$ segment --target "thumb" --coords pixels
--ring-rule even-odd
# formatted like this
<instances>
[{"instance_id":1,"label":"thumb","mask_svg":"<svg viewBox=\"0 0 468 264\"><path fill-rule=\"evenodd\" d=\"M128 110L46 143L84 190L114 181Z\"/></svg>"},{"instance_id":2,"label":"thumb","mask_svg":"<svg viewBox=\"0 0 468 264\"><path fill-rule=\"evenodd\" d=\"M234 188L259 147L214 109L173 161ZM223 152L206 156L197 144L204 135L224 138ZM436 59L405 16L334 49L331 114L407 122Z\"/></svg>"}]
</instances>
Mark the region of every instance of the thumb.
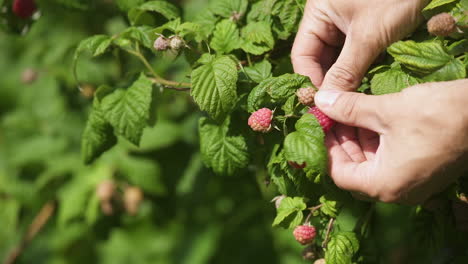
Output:
<instances>
[{"instance_id":1,"label":"thumb","mask_svg":"<svg viewBox=\"0 0 468 264\"><path fill-rule=\"evenodd\" d=\"M350 33L347 37L342 50L337 60L328 71L325 76L320 89L332 90L355 91L360 84L362 79L370 66L381 51L380 45L375 42L367 40L368 41L361 40L362 38L355 34Z\"/></svg>"},{"instance_id":2,"label":"thumb","mask_svg":"<svg viewBox=\"0 0 468 264\"><path fill-rule=\"evenodd\" d=\"M384 128L387 122L384 121L387 120L381 116L387 112L385 108L389 101L382 96L377 96L367 95L360 93L339 91L337 90L319 90L315 96L315 103L321 111L332 119L343 124L355 127L365 128L379 133L383 133Z\"/></svg>"}]
</instances>

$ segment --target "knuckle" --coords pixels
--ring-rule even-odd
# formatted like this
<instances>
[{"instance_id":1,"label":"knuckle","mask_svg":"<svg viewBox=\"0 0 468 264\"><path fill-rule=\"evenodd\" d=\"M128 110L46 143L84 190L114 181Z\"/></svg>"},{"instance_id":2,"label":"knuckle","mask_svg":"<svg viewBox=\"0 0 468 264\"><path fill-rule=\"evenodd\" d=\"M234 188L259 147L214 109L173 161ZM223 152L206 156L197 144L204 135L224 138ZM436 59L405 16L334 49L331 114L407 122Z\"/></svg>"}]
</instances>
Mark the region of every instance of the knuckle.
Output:
<instances>
[{"instance_id":1,"label":"knuckle","mask_svg":"<svg viewBox=\"0 0 468 264\"><path fill-rule=\"evenodd\" d=\"M332 86L337 87L341 90L345 90L349 91L354 90L358 85L358 81L359 83L360 79L352 68L352 67L340 65L334 65L332 69L327 73L328 85Z\"/></svg>"},{"instance_id":2,"label":"knuckle","mask_svg":"<svg viewBox=\"0 0 468 264\"><path fill-rule=\"evenodd\" d=\"M345 97L341 105L342 105L342 113L341 113L344 119L348 120L350 122L355 122L357 117L358 107L358 98L359 98L358 94L349 94L351 95Z\"/></svg>"}]
</instances>

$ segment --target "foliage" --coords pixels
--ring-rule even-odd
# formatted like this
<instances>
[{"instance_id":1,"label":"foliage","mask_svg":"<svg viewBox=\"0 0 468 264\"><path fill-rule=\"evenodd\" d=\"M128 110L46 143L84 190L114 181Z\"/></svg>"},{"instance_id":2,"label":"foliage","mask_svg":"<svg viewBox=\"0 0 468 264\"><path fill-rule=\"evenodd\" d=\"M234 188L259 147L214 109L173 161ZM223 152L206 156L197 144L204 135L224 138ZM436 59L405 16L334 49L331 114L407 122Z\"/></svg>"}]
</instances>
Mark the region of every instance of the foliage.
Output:
<instances>
[{"instance_id":1,"label":"foliage","mask_svg":"<svg viewBox=\"0 0 468 264\"><path fill-rule=\"evenodd\" d=\"M357 201L348 193L337 188L327 175L327 158L322 129L314 116L298 103L295 93L300 88L313 86L307 77L292 73L289 53L303 10L305 0L194 0L186 1L146 0L87 1L69 0L37 1L39 12L30 19L18 19L11 12L11 1L3 0L0 16L0 68L4 74L0 82L0 218L4 227L0 232L0 259L11 254L13 248L22 241L30 223L43 205L51 202L57 210L40 234L29 244L19 259L19 263L80 263L84 262L117 263L301 263L300 247L293 242L292 228L309 221L319 230L314 247L317 258L324 257L328 263L375 263L384 261L422 263L430 261L464 263L468 258L464 234L456 231L454 210L451 205L468 191L465 177L440 195L436 209L418 206L410 207ZM467 0L434 0L422 11L426 19L441 12L450 12L457 20L459 31L446 38L430 36L423 25L408 39L394 43L388 48L385 59L372 66L360 88L361 92L380 94L396 92L418 83L466 78L468 63L466 24ZM263 107L274 109L273 131L267 134L254 133L246 126L249 114ZM106 180L113 180L118 188L111 201L112 213L107 213L95 190ZM136 216L128 212L125 191L130 186L137 186L145 193ZM160 35L170 43L167 51L157 51L152 45ZM277 195L285 195L278 207L276 216L267 201ZM25 80L26 69L32 70L37 76ZM305 169L295 169L287 163L305 164ZM175 40L182 40L181 45L173 45Z\"/></svg>"}]
</instances>

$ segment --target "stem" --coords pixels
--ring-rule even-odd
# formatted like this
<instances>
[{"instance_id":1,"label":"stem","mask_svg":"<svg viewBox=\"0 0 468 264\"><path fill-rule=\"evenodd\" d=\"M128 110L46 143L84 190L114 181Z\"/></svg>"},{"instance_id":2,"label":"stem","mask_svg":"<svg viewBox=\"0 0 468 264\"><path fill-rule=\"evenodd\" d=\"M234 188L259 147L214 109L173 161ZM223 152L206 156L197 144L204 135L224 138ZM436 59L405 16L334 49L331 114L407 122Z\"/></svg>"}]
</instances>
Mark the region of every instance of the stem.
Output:
<instances>
[{"instance_id":1,"label":"stem","mask_svg":"<svg viewBox=\"0 0 468 264\"><path fill-rule=\"evenodd\" d=\"M153 68L148 61L139 51L139 46L137 43L135 51L131 50L125 50L129 53L133 55L139 59L150 72L153 77L155 78L152 78L153 83L161 84L165 86L166 86L166 88L172 89L180 91L186 91L190 90L191 86L191 84L190 83L178 82L167 80L161 77L155 72Z\"/></svg>"},{"instance_id":2,"label":"stem","mask_svg":"<svg viewBox=\"0 0 468 264\"><path fill-rule=\"evenodd\" d=\"M151 81L155 84L160 84L164 86L164 88L180 91L190 91L191 84L189 83L179 82L171 81L163 79L150 78Z\"/></svg>"},{"instance_id":3,"label":"stem","mask_svg":"<svg viewBox=\"0 0 468 264\"><path fill-rule=\"evenodd\" d=\"M22 239L16 248L15 248L9 253L4 261L4 264L13 264L18 258L24 250L39 232L45 225L53 214L55 210L55 205L53 201L49 201L44 205L36 216L33 221L28 228Z\"/></svg>"},{"instance_id":4,"label":"stem","mask_svg":"<svg viewBox=\"0 0 468 264\"><path fill-rule=\"evenodd\" d=\"M330 234L333 227L333 224L335 220L335 218L331 218L327 226L327 229L325 239L322 244L322 248L326 248L330 238Z\"/></svg>"},{"instance_id":5,"label":"stem","mask_svg":"<svg viewBox=\"0 0 468 264\"><path fill-rule=\"evenodd\" d=\"M313 207L311 207L307 209L311 211L310 212L306 218L306 220L304 222L305 225L308 221L309 223L310 218L316 210L320 209L323 205L324 204L321 204Z\"/></svg>"}]
</instances>

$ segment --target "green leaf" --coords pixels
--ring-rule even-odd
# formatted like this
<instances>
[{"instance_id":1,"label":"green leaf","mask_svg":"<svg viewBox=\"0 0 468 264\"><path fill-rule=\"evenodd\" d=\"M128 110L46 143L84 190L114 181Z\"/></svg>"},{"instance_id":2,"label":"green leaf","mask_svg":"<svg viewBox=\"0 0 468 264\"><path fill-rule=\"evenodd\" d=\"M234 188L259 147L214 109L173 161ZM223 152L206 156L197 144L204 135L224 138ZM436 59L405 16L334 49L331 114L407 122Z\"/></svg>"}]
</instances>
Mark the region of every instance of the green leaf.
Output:
<instances>
[{"instance_id":1,"label":"green leaf","mask_svg":"<svg viewBox=\"0 0 468 264\"><path fill-rule=\"evenodd\" d=\"M193 70L191 77L193 86L191 90L191 94L201 110L206 111L213 118L217 120L221 120L234 109L237 102L237 97L236 84L238 76L237 72L236 63L229 57L223 56L215 59Z\"/></svg>"},{"instance_id":2,"label":"green leaf","mask_svg":"<svg viewBox=\"0 0 468 264\"><path fill-rule=\"evenodd\" d=\"M112 125L116 134L122 136L134 144L138 146L144 129L148 123L150 115L149 111L151 106L152 94L152 82L143 74L141 74L138 80L133 83L127 90L119 89L107 96L102 101L101 108L107 121Z\"/></svg>"},{"instance_id":3,"label":"green leaf","mask_svg":"<svg viewBox=\"0 0 468 264\"><path fill-rule=\"evenodd\" d=\"M276 2L274 7L273 14L279 18L279 21L274 23L273 26L274 31L277 33L279 38L285 40L294 32L296 32L301 18L302 16L300 8L297 3L297 0L287 0L281 1Z\"/></svg>"},{"instance_id":4,"label":"green leaf","mask_svg":"<svg viewBox=\"0 0 468 264\"><path fill-rule=\"evenodd\" d=\"M359 249L359 241L356 236L354 232L340 232L333 235L327 246L325 254L325 259L327 264L349 264L353 263L352 259L354 255Z\"/></svg>"},{"instance_id":5,"label":"green leaf","mask_svg":"<svg viewBox=\"0 0 468 264\"><path fill-rule=\"evenodd\" d=\"M248 165L249 157L246 140L243 136L232 136L228 135L228 129L230 121L228 117L224 123L220 126L206 118L201 118L199 122L200 146L202 157L206 165L211 168L217 173L231 175L238 169L246 167Z\"/></svg>"},{"instance_id":6,"label":"green leaf","mask_svg":"<svg viewBox=\"0 0 468 264\"><path fill-rule=\"evenodd\" d=\"M241 47L245 52L250 53L256 55L260 55L264 53L273 49L275 42L271 30L270 24L262 21L263 22L253 22L248 24L242 29L241 34L243 42Z\"/></svg>"},{"instance_id":7,"label":"green leaf","mask_svg":"<svg viewBox=\"0 0 468 264\"><path fill-rule=\"evenodd\" d=\"M233 50L238 48L240 43L239 31L235 23L230 20L226 19L217 24L211 41L210 46L219 53L222 54L231 52Z\"/></svg>"},{"instance_id":8,"label":"green leaf","mask_svg":"<svg viewBox=\"0 0 468 264\"><path fill-rule=\"evenodd\" d=\"M272 75L272 65L266 59L249 67L245 67L244 69L249 78L256 82L257 83L259 83L266 79L271 77Z\"/></svg>"},{"instance_id":9,"label":"green leaf","mask_svg":"<svg viewBox=\"0 0 468 264\"><path fill-rule=\"evenodd\" d=\"M96 35L81 41L75 51L73 59L73 64L72 68L76 79L77 75L76 71L77 65L78 60L82 53L86 52L91 53L92 57L96 57L101 55L108 51L112 43L112 39L106 35Z\"/></svg>"},{"instance_id":10,"label":"green leaf","mask_svg":"<svg viewBox=\"0 0 468 264\"><path fill-rule=\"evenodd\" d=\"M436 71L424 77L423 80L429 82L448 81L466 78L466 69L464 64L458 59L455 58L450 61L444 66Z\"/></svg>"},{"instance_id":11,"label":"green leaf","mask_svg":"<svg viewBox=\"0 0 468 264\"><path fill-rule=\"evenodd\" d=\"M115 1L117 5L122 11L126 12L130 10L131 9L136 7L146 1L144 0L115 0Z\"/></svg>"},{"instance_id":12,"label":"green leaf","mask_svg":"<svg viewBox=\"0 0 468 264\"><path fill-rule=\"evenodd\" d=\"M320 209L322 213L328 216L335 218L337 217L338 211L342 205L337 195L332 195L332 193L327 193L327 194L320 197L319 200L322 205L323 205Z\"/></svg>"},{"instance_id":13,"label":"green leaf","mask_svg":"<svg viewBox=\"0 0 468 264\"><path fill-rule=\"evenodd\" d=\"M264 105L269 100L268 95L272 98L274 102L283 103L295 94L296 90L302 87L312 86L309 78L298 74L285 74L278 77L271 77L264 80L251 91L248 98L248 111L253 112Z\"/></svg>"},{"instance_id":14,"label":"green leaf","mask_svg":"<svg viewBox=\"0 0 468 264\"><path fill-rule=\"evenodd\" d=\"M326 173L327 165L327 152L324 143L324 133L317 119L311 114L304 114L296 124L296 132L291 133L285 138L284 145L285 156L287 160L301 164L306 163L305 171L309 179L313 179L317 174L323 175Z\"/></svg>"},{"instance_id":15,"label":"green leaf","mask_svg":"<svg viewBox=\"0 0 468 264\"><path fill-rule=\"evenodd\" d=\"M155 1L151 1L144 3L138 7L139 10L146 11L156 12L159 13L169 20L175 19L181 16L178 8L175 5L163 0L157 0Z\"/></svg>"},{"instance_id":16,"label":"green leaf","mask_svg":"<svg viewBox=\"0 0 468 264\"><path fill-rule=\"evenodd\" d=\"M131 44L131 40L137 41L147 48L151 49L153 46L154 41L156 37L157 36L153 33L152 28L144 26L139 26L141 27L130 27L126 29L126 30L119 34L118 38L114 39L114 43L117 45L122 46L127 46Z\"/></svg>"},{"instance_id":17,"label":"green leaf","mask_svg":"<svg viewBox=\"0 0 468 264\"><path fill-rule=\"evenodd\" d=\"M454 2L458 0L433 0L423 9L423 13L424 11L428 11L444 5Z\"/></svg>"},{"instance_id":18,"label":"green leaf","mask_svg":"<svg viewBox=\"0 0 468 264\"><path fill-rule=\"evenodd\" d=\"M288 228L293 228L302 222L303 215L302 211L306 209L307 207L302 197L298 197L290 198L292 197L287 197L282 200L277 211L277 216L276 216L272 225L275 226L282 224L287 218L292 215L294 216L293 221L289 222Z\"/></svg>"},{"instance_id":19,"label":"green leaf","mask_svg":"<svg viewBox=\"0 0 468 264\"><path fill-rule=\"evenodd\" d=\"M450 62L454 57L448 54L441 43L437 41L417 43L417 42L410 40L408 41L400 41L395 43L388 48L388 52L399 62L409 69L417 73L424 74L429 74L441 68Z\"/></svg>"},{"instance_id":20,"label":"green leaf","mask_svg":"<svg viewBox=\"0 0 468 264\"><path fill-rule=\"evenodd\" d=\"M225 18L229 18L234 14L239 14L244 15L247 9L248 5L248 0L216 0L218 1L214 1L210 8L211 11L215 14L221 16Z\"/></svg>"},{"instance_id":21,"label":"green leaf","mask_svg":"<svg viewBox=\"0 0 468 264\"><path fill-rule=\"evenodd\" d=\"M375 74L371 81L371 90L374 95L379 95L399 92L408 87L417 84L418 80L407 73L401 70L401 67L394 67L396 68L391 68L384 71L380 73Z\"/></svg>"},{"instance_id":22,"label":"green leaf","mask_svg":"<svg viewBox=\"0 0 468 264\"><path fill-rule=\"evenodd\" d=\"M82 158L85 164L90 164L104 152L108 150L117 143L117 139L113 132L113 128L110 123L107 122L101 109L98 103L94 103L94 105L87 122L83 134L82 133L81 150Z\"/></svg>"}]
</instances>

